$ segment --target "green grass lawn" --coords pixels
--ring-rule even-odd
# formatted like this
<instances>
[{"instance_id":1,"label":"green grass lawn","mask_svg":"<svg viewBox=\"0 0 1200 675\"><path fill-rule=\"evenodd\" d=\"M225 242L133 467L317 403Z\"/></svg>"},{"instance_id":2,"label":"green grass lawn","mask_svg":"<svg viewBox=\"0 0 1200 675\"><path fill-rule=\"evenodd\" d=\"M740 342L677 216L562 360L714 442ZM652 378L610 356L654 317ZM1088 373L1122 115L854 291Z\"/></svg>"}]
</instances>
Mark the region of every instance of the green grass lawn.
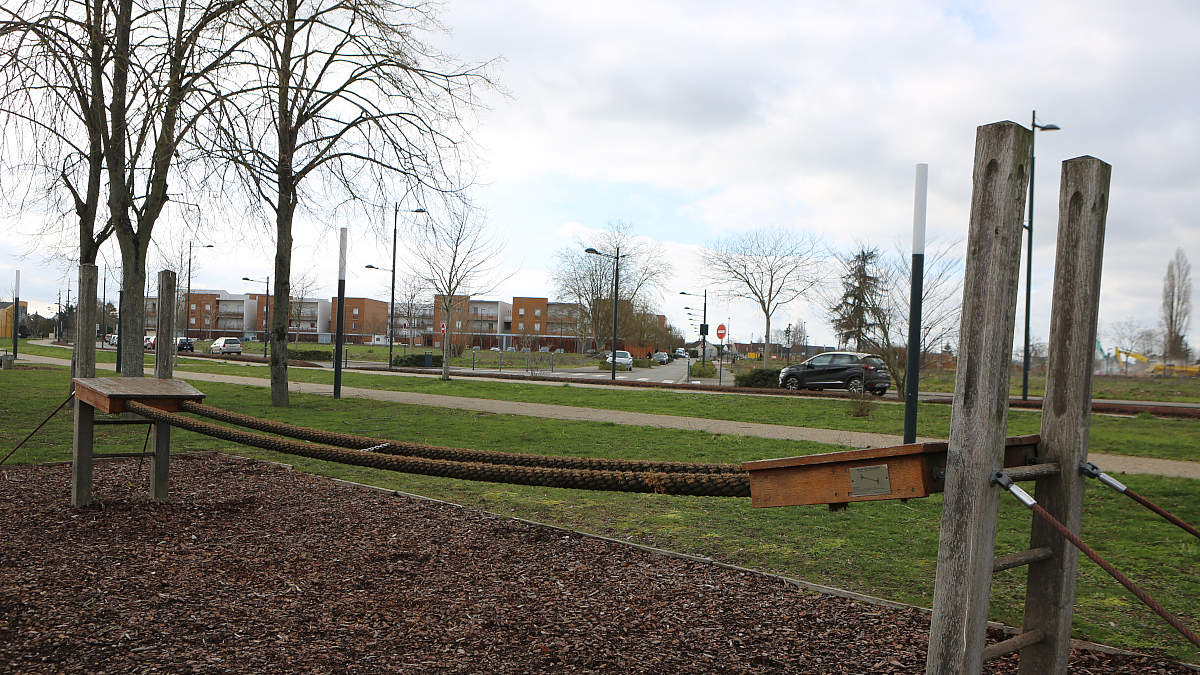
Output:
<instances>
[{"instance_id":1,"label":"green grass lawn","mask_svg":"<svg viewBox=\"0 0 1200 675\"><path fill-rule=\"evenodd\" d=\"M445 381L436 378L370 374L348 371L343 374L343 386L501 400L508 400L728 420L901 435L903 428L903 406L878 402L868 417L851 416L851 400L672 392L657 390L612 389L577 386L488 381L462 378ZM1091 419L1091 447L1094 452L1200 461L1200 420L1180 419L1159 419L1145 414L1131 418L1096 415ZM225 363L185 359L180 361L177 370L264 378L268 377L268 369L260 365ZM951 406L942 404L922 404L919 408L917 435L944 439L949 433ZM1039 432L1041 412L1014 409L1009 411L1009 433L1015 436ZM331 383L333 375L330 371L292 368L288 379L299 382ZM31 346L31 354L49 350L49 355L61 356L65 349ZM211 383L200 383L204 391Z\"/></svg>"},{"instance_id":2,"label":"green grass lawn","mask_svg":"<svg viewBox=\"0 0 1200 675\"><path fill-rule=\"evenodd\" d=\"M179 450L220 448L243 455L285 462L305 471L407 491L498 512L668 548L923 606L931 604L941 504L940 496L903 502L860 503L836 514L823 507L752 509L748 500L598 492L496 484L418 476L336 464L228 444L177 430L174 445ZM687 461L726 462L831 450L824 445L600 423L534 419L355 399L293 394L291 409L271 408L263 388L197 382L213 405L314 427L438 444L525 452ZM1125 498L1092 485L1086 497L1083 537L1193 628L1200 622L1200 547L1194 539L1158 519ZM1197 652L1087 559L1080 562L1074 636L1139 650L1161 650L1180 659L1197 661ZM61 367L2 372L0 379L0 446L5 453L66 396L66 373ZM1123 482L1194 523L1200 513L1200 493L1194 480L1124 475ZM70 415L58 416L9 462L64 460L70 457ZM1025 574L1015 569L996 575L991 618L1019 626ZM1006 552L1026 547L1030 515L1007 497L1001 503L997 551ZM99 450L138 449L145 438L144 428L97 427ZM1113 418L1113 424L1139 425L1143 420ZM744 403L770 400L750 397Z\"/></svg>"}]
</instances>

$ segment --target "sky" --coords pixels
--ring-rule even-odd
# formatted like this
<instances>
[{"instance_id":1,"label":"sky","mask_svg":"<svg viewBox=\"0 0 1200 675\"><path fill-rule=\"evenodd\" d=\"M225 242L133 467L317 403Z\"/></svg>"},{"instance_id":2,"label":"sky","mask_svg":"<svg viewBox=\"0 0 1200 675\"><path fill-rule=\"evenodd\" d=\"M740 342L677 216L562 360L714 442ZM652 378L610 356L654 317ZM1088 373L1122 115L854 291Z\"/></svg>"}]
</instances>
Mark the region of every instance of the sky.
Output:
<instances>
[{"instance_id":1,"label":"sky","mask_svg":"<svg viewBox=\"0 0 1200 675\"><path fill-rule=\"evenodd\" d=\"M1196 69L1200 56L1200 2L1040 2L1035 10L1005 2L611 2L592 4L519 1L446 0L440 15L445 31L424 38L464 63L486 63L500 90L482 93L485 106L472 120L475 184L471 196L504 245L492 297L555 296L551 280L557 251L578 247L613 221L625 221L633 235L659 245L674 269L656 301L660 311L695 340L683 307L696 305L678 291L709 292L709 324L726 323L731 337L741 341L763 335L763 314L752 304L724 298L722 281L709 278L698 259L701 248L717 239L766 225L814 233L835 253L866 245L910 253L915 163L929 163L928 241L963 253L967 232L974 140L977 126L1008 119L1029 127L1034 108L1040 123L1062 127L1036 136L1032 333L1036 342L1048 339L1060 162L1089 154L1113 165L1100 307L1101 339L1110 348L1107 326L1131 318L1150 328L1158 324L1163 274L1177 246L1194 265L1200 261L1200 98ZM194 250L193 287L256 293L262 285L240 281L271 273L270 223L244 221L187 235L179 222L163 225L163 253L175 258L188 238L214 247ZM0 245L0 296L10 297L14 269L22 269L21 295L35 311L49 306L74 274L65 256L47 253L34 233L43 213L10 214ZM347 294L388 299L388 276L363 265L388 265L388 242L362 223L352 221ZM311 271L316 295L334 296L337 275L336 234L330 226L304 223L296 230L296 267ZM772 319L775 329L803 321L813 344L835 344L829 318L816 297L781 309ZM1019 335L1024 300L1017 303Z\"/></svg>"}]
</instances>

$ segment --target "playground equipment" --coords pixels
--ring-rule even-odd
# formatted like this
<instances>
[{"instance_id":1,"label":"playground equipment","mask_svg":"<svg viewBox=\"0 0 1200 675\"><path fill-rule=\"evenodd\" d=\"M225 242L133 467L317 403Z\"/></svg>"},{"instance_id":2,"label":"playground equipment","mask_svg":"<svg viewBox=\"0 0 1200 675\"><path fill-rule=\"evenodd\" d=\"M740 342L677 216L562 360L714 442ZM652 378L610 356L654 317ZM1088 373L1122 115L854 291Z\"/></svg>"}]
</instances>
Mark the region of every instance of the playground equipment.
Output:
<instances>
[{"instance_id":1,"label":"playground equipment","mask_svg":"<svg viewBox=\"0 0 1200 675\"><path fill-rule=\"evenodd\" d=\"M158 385L127 385L85 375L76 380L75 504L90 502L90 418L93 408L133 412L157 426L154 498L165 498L169 427L175 426L240 443L321 459L421 474L560 487L676 494L751 497L754 506L784 506L923 497L939 490L945 491L927 664L929 673L975 673L988 659L1019 651L1021 673L1066 672L1078 550L1088 555L1198 647L1200 639L1078 539L1085 477L1092 476L1119 488L1087 461L1091 384L1110 166L1089 156L1063 162L1048 368L1040 435L1006 439L1009 364L1012 345L1021 236L1032 132L1008 121L978 128L958 369L950 441L752 462L737 466L538 456L437 447L306 429L220 410L199 403L203 395L170 380L170 369L158 370ZM984 648L992 572L1028 565L1025 615L1021 634ZM999 486L1034 512L1029 549L996 557L995 550ZM180 411L288 437L269 436L185 417ZM163 271L158 281L164 298L174 291L174 277ZM1036 480L1035 497L1015 483ZM159 340L159 350L167 350L174 340ZM170 351L157 360L170 363Z\"/></svg>"}]
</instances>

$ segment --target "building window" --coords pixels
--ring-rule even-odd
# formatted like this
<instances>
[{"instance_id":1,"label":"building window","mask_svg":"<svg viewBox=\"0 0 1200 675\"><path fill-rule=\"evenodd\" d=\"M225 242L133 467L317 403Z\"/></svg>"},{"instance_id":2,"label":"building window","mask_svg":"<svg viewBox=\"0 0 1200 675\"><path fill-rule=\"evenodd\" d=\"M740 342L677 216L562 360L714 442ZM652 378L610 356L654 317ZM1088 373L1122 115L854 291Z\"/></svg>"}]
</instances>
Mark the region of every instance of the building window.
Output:
<instances>
[{"instance_id":1,"label":"building window","mask_svg":"<svg viewBox=\"0 0 1200 675\"><path fill-rule=\"evenodd\" d=\"M191 325L195 325L196 323L196 317L190 317L190 323Z\"/></svg>"},{"instance_id":2,"label":"building window","mask_svg":"<svg viewBox=\"0 0 1200 675\"><path fill-rule=\"evenodd\" d=\"M358 309L357 307L352 309L352 315L354 316L358 316L359 314L359 307Z\"/></svg>"},{"instance_id":3,"label":"building window","mask_svg":"<svg viewBox=\"0 0 1200 675\"><path fill-rule=\"evenodd\" d=\"M525 309L526 308L522 307L518 309L518 314L520 317L524 317L525 313Z\"/></svg>"},{"instance_id":4,"label":"building window","mask_svg":"<svg viewBox=\"0 0 1200 675\"><path fill-rule=\"evenodd\" d=\"M195 303L191 303L190 305L190 309L194 311L196 309L196 305Z\"/></svg>"},{"instance_id":5,"label":"building window","mask_svg":"<svg viewBox=\"0 0 1200 675\"><path fill-rule=\"evenodd\" d=\"M211 305L209 304L205 304L204 306L204 310L206 311L210 311L211 309Z\"/></svg>"},{"instance_id":6,"label":"building window","mask_svg":"<svg viewBox=\"0 0 1200 675\"><path fill-rule=\"evenodd\" d=\"M352 328L353 330L357 330L358 327L357 322L352 322Z\"/></svg>"},{"instance_id":7,"label":"building window","mask_svg":"<svg viewBox=\"0 0 1200 675\"><path fill-rule=\"evenodd\" d=\"M207 326L211 325L210 324L210 320L209 319L205 319L204 321L204 325Z\"/></svg>"},{"instance_id":8,"label":"building window","mask_svg":"<svg viewBox=\"0 0 1200 675\"><path fill-rule=\"evenodd\" d=\"M540 307L539 309L535 309L534 314L535 317L539 317L541 316L541 312Z\"/></svg>"},{"instance_id":9,"label":"building window","mask_svg":"<svg viewBox=\"0 0 1200 675\"><path fill-rule=\"evenodd\" d=\"M456 321L455 324L455 328L457 329L461 329L462 327L462 322L460 321Z\"/></svg>"},{"instance_id":10,"label":"building window","mask_svg":"<svg viewBox=\"0 0 1200 675\"><path fill-rule=\"evenodd\" d=\"M536 332L540 332L540 323L534 323L534 331Z\"/></svg>"}]
</instances>

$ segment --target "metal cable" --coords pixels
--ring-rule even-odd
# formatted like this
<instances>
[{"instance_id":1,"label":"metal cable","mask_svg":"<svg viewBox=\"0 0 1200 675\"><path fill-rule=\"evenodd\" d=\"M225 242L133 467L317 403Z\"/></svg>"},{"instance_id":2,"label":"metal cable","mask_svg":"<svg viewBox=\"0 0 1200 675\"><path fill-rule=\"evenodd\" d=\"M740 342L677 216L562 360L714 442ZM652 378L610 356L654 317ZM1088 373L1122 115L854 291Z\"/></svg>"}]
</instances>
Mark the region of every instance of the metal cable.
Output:
<instances>
[{"instance_id":1,"label":"metal cable","mask_svg":"<svg viewBox=\"0 0 1200 675\"><path fill-rule=\"evenodd\" d=\"M128 401L125 408L149 419L217 438L252 446L316 459L416 474L484 481L552 487L681 495L746 497L750 495L748 474L742 473L678 473L586 470L452 461L351 450L259 434L213 424L157 409L135 401Z\"/></svg>"},{"instance_id":2,"label":"metal cable","mask_svg":"<svg viewBox=\"0 0 1200 675\"><path fill-rule=\"evenodd\" d=\"M0 465L5 462L32 437L74 397L74 392L73 392L52 412L32 431L23 439L2 459L0 459Z\"/></svg>"},{"instance_id":3,"label":"metal cable","mask_svg":"<svg viewBox=\"0 0 1200 675\"><path fill-rule=\"evenodd\" d=\"M1169 522L1174 524L1195 537L1200 538L1200 530L1170 513L1138 494L1132 490L1127 488L1124 492L1127 496L1151 510Z\"/></svg>"},{"instance_id":4,"label":"metal cable","mask_svg":"<svg viewBox=\"0 0 1200 675\"><path fill-rule=\"evenodd\" d=\"M1196 646L1200 648L1200 637L1190 630L1177 618L1165 609L1144 591L1083 542L1080 538L1037 503L1032 503L1030 507L1032 511L1053 527L1069 541L1121 584L1152 610L1183 635Z\"/></svg>"},{"instance_id":5,"label":"metal cable","mask_svg":"<svg viewBox=\"0 0 1200 675\"><path fill-rule=\"evenodd\" d=\"M262 431L332 446L362 450L366 449L387 454L465 462L572 469L633 472L733 474L739 474L743 471L735 464L692 463L562 456L549 456L435 446L318 430L259 418L195 402L181 402L181 410L212 419Z\"/></svg>"}]
</instances>

